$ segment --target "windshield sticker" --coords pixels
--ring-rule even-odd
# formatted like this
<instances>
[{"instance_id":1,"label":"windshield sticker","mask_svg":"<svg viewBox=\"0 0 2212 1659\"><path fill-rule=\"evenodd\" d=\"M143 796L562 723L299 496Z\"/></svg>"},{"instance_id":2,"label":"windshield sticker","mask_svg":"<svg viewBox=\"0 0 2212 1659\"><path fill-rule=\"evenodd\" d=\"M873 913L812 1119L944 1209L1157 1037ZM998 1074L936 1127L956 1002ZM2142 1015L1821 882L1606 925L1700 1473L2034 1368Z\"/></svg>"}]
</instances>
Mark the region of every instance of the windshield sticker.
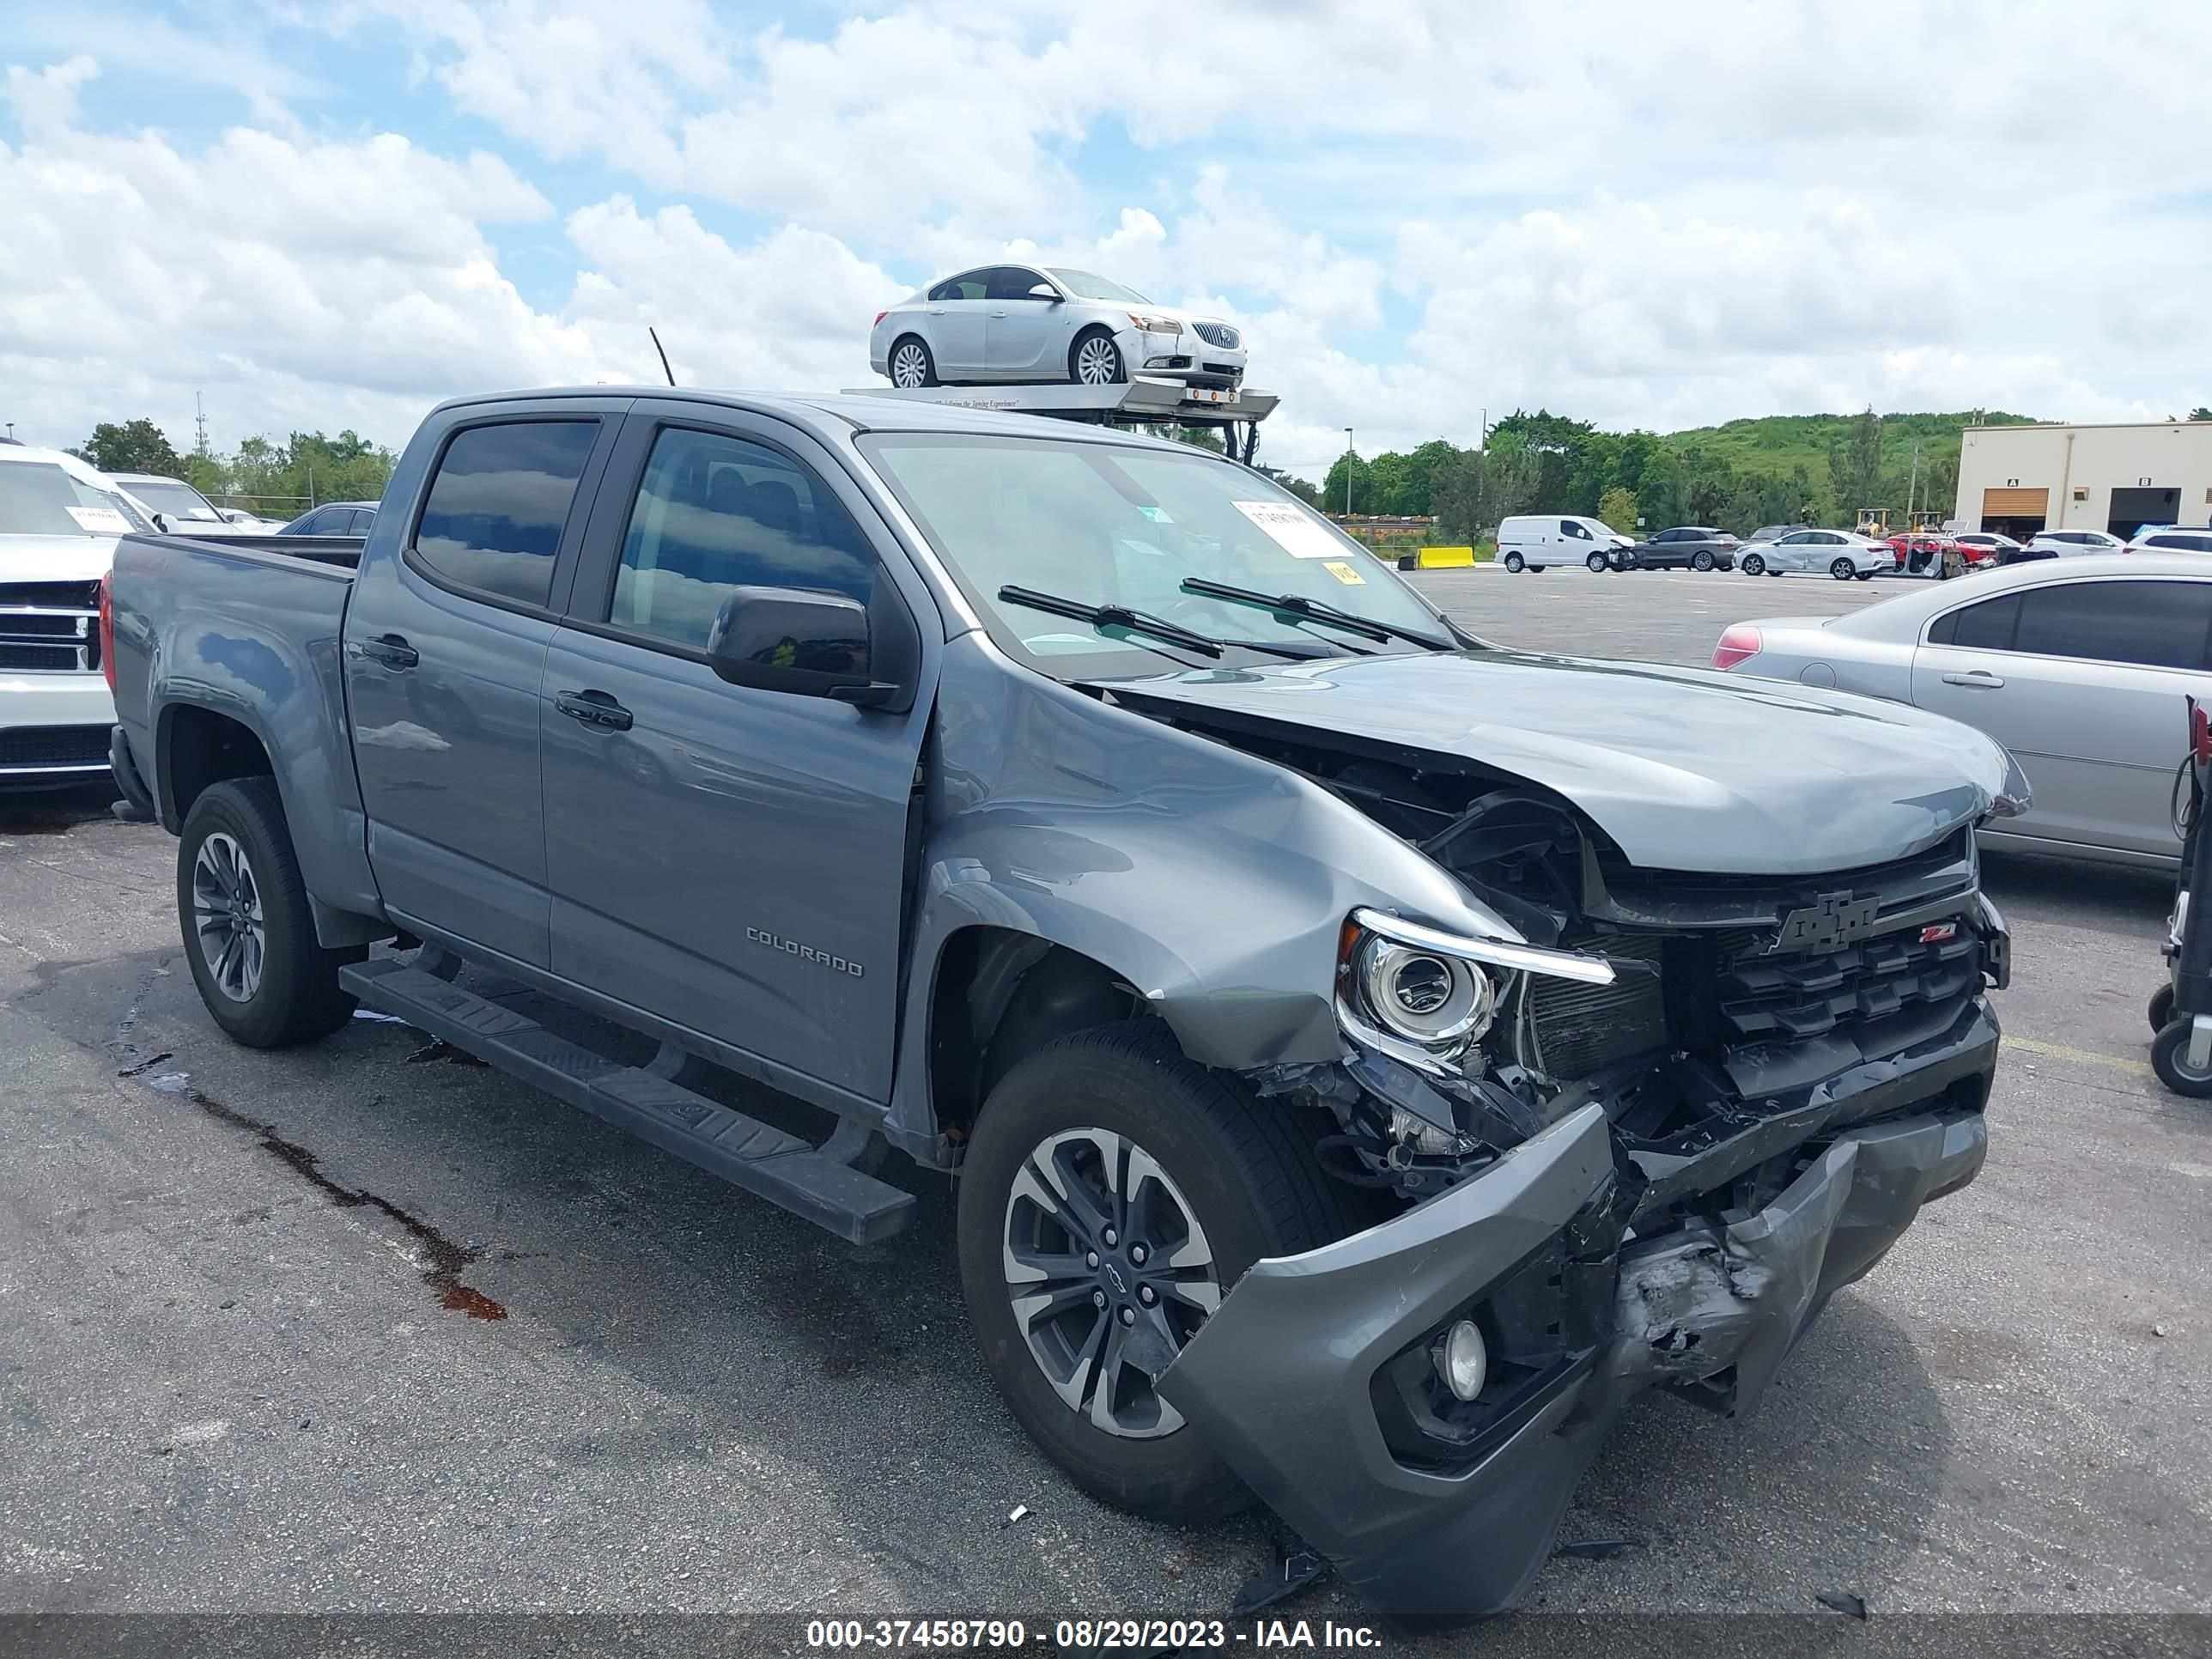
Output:
<instances>
[{"instance_id":1,"label":"windshield sticker","mask_svg":"<svg viewBox=\"0 0 2212 1659\"><path fill-rule=\"evenodd\" d=\"M1286 503L1259 501L1237 501L1231 504L1291 556L1303 559L1342 559L1346 549L1322 524L1308 517L1300 508Z\"/></svg>"},{"instance_id":2,"label":"windshield sticker","mask_svg":"<svg viewBox=\"0 0 2212 1659\"><path fill-rule=\"evenodd\" d=\"M1171 516L1165 509L1157 506L1141 506L1137 509L1142 516L1152 523L1162 525L1173 525L1175 521Z\"/></svg>"},{"instance_id":3,"label":"windshield sticker","mask_svg":"<svg viewBox=\"0 0 2212 1659\"><path fill-rule=\"evenodd\" d=\"M90 533L128 533L132 526L118 510L110 507L71 506L67 509L82 528Z\"/></svg>"},{"instance_id":4,"label":"windshield sticker","mask_svg":"<svg viewBox=\"0 0 2212 1659\"><path fill-rule=\"evenodd\" d=\"M1349 586L1364 586L1364 580L1354 567L1348 562L1334 560L1324 562L1322 567L1340 583Z\"/></svg>"}]
</instances>

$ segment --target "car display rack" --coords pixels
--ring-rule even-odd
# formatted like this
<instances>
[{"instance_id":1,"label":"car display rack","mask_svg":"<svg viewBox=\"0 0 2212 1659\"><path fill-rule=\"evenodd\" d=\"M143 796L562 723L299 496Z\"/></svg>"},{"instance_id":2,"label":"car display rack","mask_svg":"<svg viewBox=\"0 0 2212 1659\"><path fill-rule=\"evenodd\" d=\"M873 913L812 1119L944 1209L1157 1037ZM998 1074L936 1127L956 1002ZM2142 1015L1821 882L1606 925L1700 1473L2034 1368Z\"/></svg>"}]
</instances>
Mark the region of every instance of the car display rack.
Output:
<instances>
[{"instance_id":1,"label":"car display rack","mask_svg":"<svg viewBox=\"0 0 2212 1659\"><path fill-rule=\"evenodd\" d=\"M1279 400L1276 394L1248 387L1232 391L1189 386L1173 378L1139 374L1122 383L1093 386L1070 382L942 386L904 389L884 385L846 389L846 394L1040 416L1100 424L1137 426L1164 424L1220 428L1230 457L1250 465L1256 448L1258 424L1273 413Z\"/></svg>"}]
</instances>

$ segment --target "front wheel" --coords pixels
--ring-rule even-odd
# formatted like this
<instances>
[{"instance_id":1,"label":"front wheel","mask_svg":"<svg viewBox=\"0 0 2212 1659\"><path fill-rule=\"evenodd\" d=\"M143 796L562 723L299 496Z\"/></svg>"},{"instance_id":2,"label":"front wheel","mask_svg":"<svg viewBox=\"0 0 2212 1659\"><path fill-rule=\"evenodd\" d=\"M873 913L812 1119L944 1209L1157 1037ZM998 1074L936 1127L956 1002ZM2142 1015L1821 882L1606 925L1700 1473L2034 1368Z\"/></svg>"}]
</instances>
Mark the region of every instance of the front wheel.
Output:
<instances>
[{"instance_id":1,"label":"front wheel","mask_svg":"<svg viewBox=\"0 0 2212 1659\"><path fill-rule=\"evenodd\" d=\"M1838 557L1831 563L1831 575L1838 581L1847 581L1852 580L1856 574L1851 561L1845 557Z\"/></svg>"},{"instance_id":2,"label":"front wheel","mask_svg":"<svg viewBox=\"0 0 2212 1659\"><path fill-rule=\"evenodd\" d=\"M1856 580L1863 581L1869 581L1873 580L1876 573L1873 569L1854 572Z\"/></svg>"},{"instance_id":3,"label":"front wheel","mask_svg":"<svg viewBox=\"0 0 2212 1659\"><path fill-rule=\"evenodd\" d=\"M1111 334L1102 329L1095 329L1079 336L1070 349L1070 376L1076 383L1087 386L1102 386L1121 383L1126 378L1121 354Z\"/></svg>"},{"instance_id":4,"label":"front wheel","mask_svg":"<svg viewBox=\"0 0 2212 1659\"><path fill-rule=\"evenodd\" d=\"M1715 568L1714 556L1709 551L1700 550L1693 555L1691 561L1692 569L1702 573L1710 572Z\"/></svg>"},{"instance_id":5,"label":"front wheel","mask_svg":"<svg viewBox=\"0 0 2212 1659\"><path fill-rule=\"evenodd\" d=\"M2150 1027L2154 1036L2172 1021L2174 1015L2174 988L2170 983L2159 988L2150 998L2147 1011Z\"/></svg>"},{"instance_id":6,"label":"front wheel","mask_svg":"<svg viewBox=\"0 0 2212 1659\"><path fill-rule=\"evenodd\" d=\"M1608 562L1604 553L1594 552L1587 556L1585 562L1587 568L1594 574L1603 574L1608 568Z\"/></svg>"},{"instance_id":7,"label":"front wheel","mask_svg":"<svg viewBox=\"0 0 2212 1659\"><path fill-rule=\"evenodd\" d=\"M1762 556L1756 554L1745 556L1741 567L1744 574L1753 576L1760 575L1765 568Z\"/></svg>"},{"instance_id":8,"label":"front wheel","mask_svg":"<svg viewBox=\"0 0 2212 1659\"><path fill-rule=\"evenodd\" d=\"M189 969L210 1016L234 1041L254 1048L291 1046L330 1035L349 1019L356 1000L338 986L338 968L365 957L365 947L326 950L317 942L304 884L274 781L253 775L212 784L196 799L181 829L178 856L177 902Z\"/></svg>"},{"instance_id":9,"label":"front wheel","mask_svg":"<svg viewBox=\"0 0 2212 1659\"><path fill-rule=\"evenodd\" d=\"M1512 552L1506 555L1503 562L1509 573L1518 574L1524 569L1525 564L1522 556L1516 552Z\"/></svg>"},{"instance_id":10,"label":"front wheel","mask_svg":"<svg viewBox=\"0 0 2212 1659\"><path fill-rule=\"evenodd\" d=\"M2190 1065L2186 1053L2194 1021L2189 1017L2177 1017L2157 1033L2152 1046L2152 1066L2160 1082L2172 1093L2191 1099L2212 1098L2212 1069L2199 1071Z\"/></svg>"},{"instance_id":11,"label":"front wheel","mask_svg":"<svg viewBox=\"0 0 2212 1659\"><path fill-rule=\"evenodd\" d=\"M1266 1107L1180 1053L1163 1027L1139 1022L1093 1029L1057 1040L1018 1062L993 1090L978 1116L961 1174L956 1242L963 1294L988 1370L1029 1434L1079 1485L1103 1500L1154 1518L1186 1521L1230 1514L1249 1498L1241 1482L1157 1392L1153 1382L1257 1259L1309 1249L1349 1230L1333 1186L1278 1103Z\"/></svg>"}]
</instances>

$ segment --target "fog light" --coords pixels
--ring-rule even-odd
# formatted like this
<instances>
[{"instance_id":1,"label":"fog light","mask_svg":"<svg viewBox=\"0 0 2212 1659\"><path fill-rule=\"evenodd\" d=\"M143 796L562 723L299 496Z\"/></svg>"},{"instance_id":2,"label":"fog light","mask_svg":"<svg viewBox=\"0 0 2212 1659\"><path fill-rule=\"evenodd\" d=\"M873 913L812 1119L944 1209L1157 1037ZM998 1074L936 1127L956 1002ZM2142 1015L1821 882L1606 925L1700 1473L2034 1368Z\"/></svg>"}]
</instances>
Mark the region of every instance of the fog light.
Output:
<instances>
[{"instance_id":1,"label":"fog light","mask_svg":"<svg viewBox=\"0 0 2212 1659\"><path fill-rule=\"evenodd\" d=\"M1437 1373L1455 1397L1463 1401L1474 1401L1481 1392L1486 1376L1486 1346L1478 1327L1470 1320L1462 1320L1455 1323L1432 1352Z\"/></svg>"}]
</instances>

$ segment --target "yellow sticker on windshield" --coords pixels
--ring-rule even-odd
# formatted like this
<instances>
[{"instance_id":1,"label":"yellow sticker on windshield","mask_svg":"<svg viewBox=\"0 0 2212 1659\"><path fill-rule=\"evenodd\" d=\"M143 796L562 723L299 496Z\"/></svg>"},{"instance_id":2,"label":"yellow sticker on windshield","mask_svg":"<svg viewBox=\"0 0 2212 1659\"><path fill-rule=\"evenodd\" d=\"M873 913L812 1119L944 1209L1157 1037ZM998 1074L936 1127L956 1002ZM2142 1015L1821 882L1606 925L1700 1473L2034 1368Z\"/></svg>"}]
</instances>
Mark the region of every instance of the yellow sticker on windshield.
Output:
<instances>
[{"instance_id":1,"label":"yellow sticker on windshield","mask_svg":"<svg viewBox=\"0 0 2212 1659\"><path fill-rule=\"evenodd\" d=\"M1341 584L1351 586L1364 586L1364 579L1354 567L1348 562L1335 561L1322 562L1322 567Z\"/></svg>"}]
</instances>

